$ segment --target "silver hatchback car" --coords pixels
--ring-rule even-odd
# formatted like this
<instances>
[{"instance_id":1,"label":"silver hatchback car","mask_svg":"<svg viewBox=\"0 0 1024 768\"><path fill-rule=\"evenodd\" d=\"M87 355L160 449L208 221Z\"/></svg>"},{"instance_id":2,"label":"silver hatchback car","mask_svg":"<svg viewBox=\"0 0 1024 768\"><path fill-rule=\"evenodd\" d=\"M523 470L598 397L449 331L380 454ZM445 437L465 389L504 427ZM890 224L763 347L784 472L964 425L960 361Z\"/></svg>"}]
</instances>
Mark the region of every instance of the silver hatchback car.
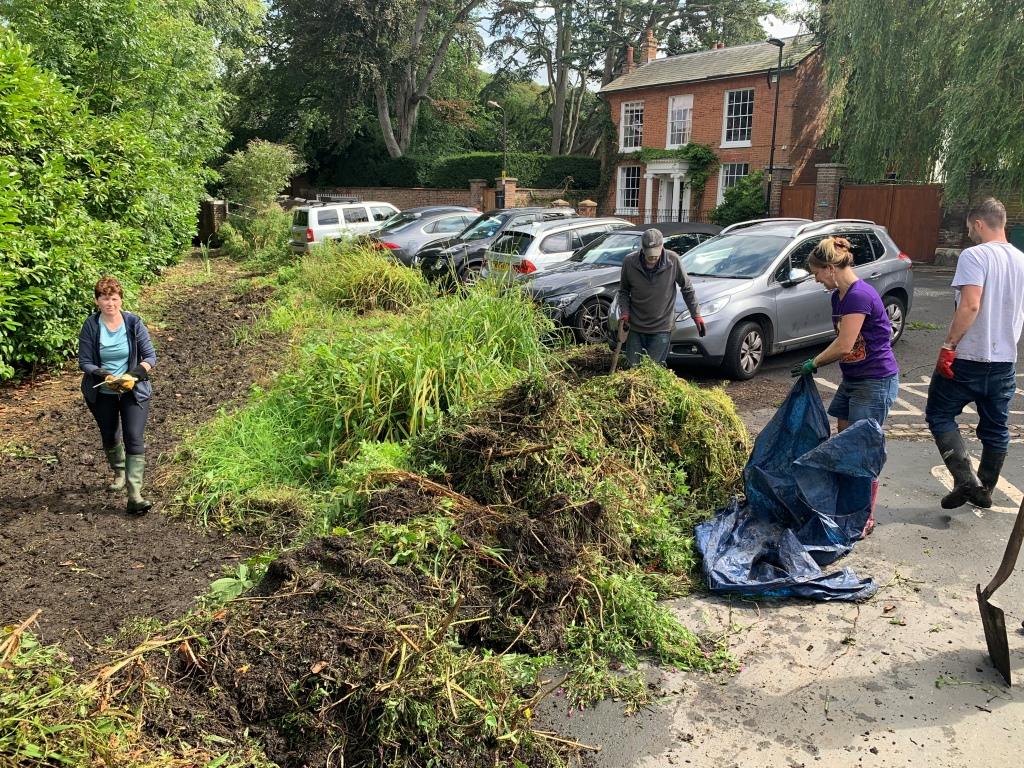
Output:
<instances>
[{"instance_id":1,"label":"silver hatchback car","mask_svg":"<svg viewBox=\"0 0 1024 768\"><path fill-rule=\"evenodd\" d=\"M843 236L851 241L856 273L878 290L892 324L894 343L902 336L913 301L912 261L893 241L884 227L867 220L830 220L814 222L803 219L766 219L736 223L681 256L684 267L692 279L708 334L701 339L680 294L676 299L676 326L671 338L669 362L721 365L730 378L747 380L756 374L768 355L826 342L835 336L829 292L813 280L807 265L808 255L825 236ZM609 329L613 338L618 327L619 309L614 303L609 314Z\"/></svg>"}]
</instances>

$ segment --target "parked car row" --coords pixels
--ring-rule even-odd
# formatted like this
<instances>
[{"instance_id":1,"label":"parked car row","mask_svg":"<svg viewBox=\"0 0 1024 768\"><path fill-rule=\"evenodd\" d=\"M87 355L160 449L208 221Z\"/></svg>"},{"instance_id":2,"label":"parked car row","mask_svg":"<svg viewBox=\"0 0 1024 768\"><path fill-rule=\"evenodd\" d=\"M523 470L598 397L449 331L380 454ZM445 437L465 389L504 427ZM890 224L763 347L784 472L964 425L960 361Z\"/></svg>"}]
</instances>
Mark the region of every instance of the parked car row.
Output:
<instances>
[{"instance_id":1,"label":"parked car row","mask_svg":"<svg viewBox=\"0 0 1024 768\"><path fill-rule=\"evenodd\" d=\"M483 276L499 276L519 284L555 322L571 330L580 343L610 343L617 331L619 314L616 299L622 263L627 256L638 251L643 230L652 226L663 232L666 247L678 253L693 282L708 333L700 338L680 294L676 299L676 321L668 361L720 366L730 378L747 379L755 375L769 355L826 342L834 333L829 292L814 281L806 263L810 253L825 236L842 236L851 241L857 273L879 292L892 326L894 343L902 336L913 301L912 264L881 225L865 220L764 219L738 223L726 228L700 223L653 223L637 227L620 218L581 218L570 208L527 208L480 211L460 206L433 206L399 211L388 203L349 203L303 206L294 210L292 250L301 252L318 243L347 236L360 236L410 267L419 268L427 279L448 286L472 284Z\"/></svg>"}]
</instances>

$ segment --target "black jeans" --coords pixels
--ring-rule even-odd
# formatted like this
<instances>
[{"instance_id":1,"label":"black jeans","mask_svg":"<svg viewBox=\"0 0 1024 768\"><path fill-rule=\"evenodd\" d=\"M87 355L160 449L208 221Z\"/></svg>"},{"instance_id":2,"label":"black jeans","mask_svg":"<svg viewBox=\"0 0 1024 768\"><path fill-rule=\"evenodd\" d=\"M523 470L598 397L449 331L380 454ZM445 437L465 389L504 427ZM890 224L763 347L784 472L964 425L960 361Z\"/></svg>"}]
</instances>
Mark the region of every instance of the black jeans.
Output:
<instances>
[{"instance_id":1,"label":"black jeans","mask_svg":"<svg viewBox=\"0 0 1024 768\"><path fill-rule=\"evenodd\" d=\"M87 404L95 419L100 430L104 449L114 448L120 441L119 432L123 431L126 455L144 455L144 431L149 409L150 401L137 402L133 392L119 395L98 394L95 402Z\"/></svg>"}]
</instances>

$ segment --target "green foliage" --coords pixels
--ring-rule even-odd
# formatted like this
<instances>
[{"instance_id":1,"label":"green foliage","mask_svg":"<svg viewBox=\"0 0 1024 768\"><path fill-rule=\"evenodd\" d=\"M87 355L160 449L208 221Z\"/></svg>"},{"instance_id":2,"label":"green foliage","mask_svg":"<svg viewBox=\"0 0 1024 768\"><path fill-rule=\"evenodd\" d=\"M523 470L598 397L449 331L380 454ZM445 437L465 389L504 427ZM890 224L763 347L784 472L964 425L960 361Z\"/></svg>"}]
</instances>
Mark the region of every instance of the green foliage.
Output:
<instances>
[{"instance_id":1,"label":"green foliage","mask_svg":"<svg viewBox=\"0 0 1024 768\"><path fill-rule=\"evenodd\" d=\"M790 5L782 0L707 0L698 4L687 4L681 14L682 18L670 27L664 41L668 56L672 56L690 52L711 49L715 43L721 42L730 47L749 43L762 42L766 36L761 20L769 16L788 19L791 15Z\"/></svg>"},{"instance_id":2,"label":"green foliage","mask_svg":"<svg viewBox=\"0 0 1024 768\"><path fill-rule=\"evenodd\" d=\"M1001 3L978 3L967 0L938 0L928 3L903 0L872 5L854 0L839 0L829 4L826 55L830 90L830 137L854 178L872 182L894 172L900 179L927 180L937 173L945 181L947 195L957 199L969 195L971 175L979 170L991 175L999 188L1017 194L1024 185L1024 112L1019 108L1024 98L1024 51L1019 40L1024 3L1019 0Z\"/></svg>"},{"instance_id":3,"label":"green foliage","mask_svg":"<svg viewBox=\"0 0 1024 768\"><path fill-rule=\"evenodd\" d=\"M597 186L600 174L600 163L596 158L571 156L553 156L536 153L520 153L510 152L508 156L508 175L517 179L518 187L560 188L571 176L572 181L568 188L587 189ZM439 159L434 167L431 176L431 186L446 188L467 187L470 179L478 178L492 181L501 175L503 156L500 152L476 152Z\"/></svg>"},{"instance_id":4,"label":"green foliage","mask_svg":"<svg viewBox=\"0 0 1024 768\"><path fill-rule=\"evenodd\" d=\"M245 149L231 154L221 169L225 185L225 194L230 201L258 208L265 208L273 204L277 195L285 188L292 177L304 168L293 147L260 140L252 140Z\"/></svg>"},{"instance_id":5,"label":"green foliage","mask_svg":"<svg viewBox=\"0 0 1024 768\"><path fill-rule=\"evenodd\" d=\"M326 304L360 314L381 310L386 311L405 310L428 299L435 293L419 270L410 269L383 251L365 245L328 242L317 248L317 253L303 259L299 285Z\"/></svg>"},{"instance_id":6,"label":"green foliage","mask_svg":"<svg viewBox=\"0 0 1024 768\"><path fill-rule=\"evenodd\" d=\"M709 178L717 169L719 165L718 156L710 146L697 143L690 143L678 149L660 149L644 147L637 152L619 156L618 160L630 159L644 163L659 159L675 159L685 161L689 164L689 175L692 194L695 199L695 204L699 206L699 202L702 198Z\"/></svg>"},{"instance_id":7,"label":"green foliage","mask_svg":"<svg viewBox=\"0 0 1024 768\"><path fill-rule=\"evenodd\" d=\"M92 303L92 286L102 274L115 273L131 294L147 275L172 261L195 226L195 199L186 191L172 189L176 169L145 136L132 115L91 117L53 76L32 65L28 49L0 27L0 196L0 380L13 376L15 368L58 362L70 351Z\"/></svg>"},{"instance_id":8,"label":"green foliage","mask_svg":"<svg viewBox=\"0 0 1024 768\"><path fill-rule=\"evenodd\" d=\"M222 225L217 234L227 255L244 262L251 268L258 271L269 271L289 263L293 260L288 246L291 236L292 215L274 203L259 209L235 206L236 210L230 214L226 223Z\"/></svg>"},{"instance_id":9,"label":"green foliage","mask_svg":"<svg viewBox=\"0 0 1024 768\"><path fill-rule=\"evenodd\" d=\"M712 210L710 216L712 222L722 226L726 226L741 221L762 217L766 211L764 186L763 188L764 174L760 171L756 171L744 177L731 187L725 191L723 202Z\"/></svg>"}]
</instances>

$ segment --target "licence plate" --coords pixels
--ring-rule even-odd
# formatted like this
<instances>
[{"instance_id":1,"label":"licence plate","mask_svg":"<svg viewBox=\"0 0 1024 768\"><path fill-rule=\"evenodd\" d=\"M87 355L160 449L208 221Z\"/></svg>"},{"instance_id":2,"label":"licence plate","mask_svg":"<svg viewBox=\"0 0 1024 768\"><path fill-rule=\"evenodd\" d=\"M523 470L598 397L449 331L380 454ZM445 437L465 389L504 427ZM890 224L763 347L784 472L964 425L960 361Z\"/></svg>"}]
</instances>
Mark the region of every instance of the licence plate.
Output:
<instances>
[{"instance_id":1,"label":"licence plate","mask_svg":"<svg viewBox=\"0 0 1024 768\"><path fill-rule=\"evenodd\" d=\"M510 268L511 265L507 262L499 261L493 261L489 263L489 268L494 271L500 271L507 272Z\"/></svg>"}]
</instances>

